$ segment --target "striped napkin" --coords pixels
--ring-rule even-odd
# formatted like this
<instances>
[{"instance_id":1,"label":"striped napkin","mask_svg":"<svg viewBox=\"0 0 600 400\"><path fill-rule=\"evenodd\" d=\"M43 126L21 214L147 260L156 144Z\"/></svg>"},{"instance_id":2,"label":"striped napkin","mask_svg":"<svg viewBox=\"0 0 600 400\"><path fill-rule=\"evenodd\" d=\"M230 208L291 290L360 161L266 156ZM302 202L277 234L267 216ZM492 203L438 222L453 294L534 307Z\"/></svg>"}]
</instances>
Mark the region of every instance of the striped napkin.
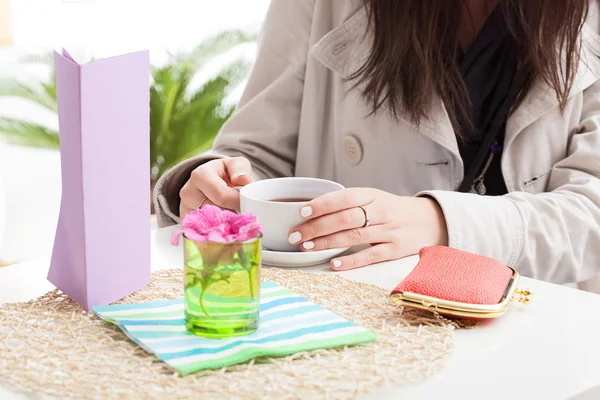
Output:
<instances>
[{"instance_id":1,"label":"striped napkin","mask_svg":"<svg viewBox=\"0 0 600 400\"><path fill-rule=\"evenodd\" d=\"M263 282L261 286L260 317L259 329L250 335L225 339L210 339L197 336L187 332L185 327L183 299L158 301L135 304L123 304L92 308L96 315L104 320L118 325L128 337L147 351L153 354L183 376L200 370L217 368L237 364L259 356L284 356L304 351L370 342L376 340L375 334L341 317L336 314L310 302L305 298L272 282Z\"/></svg>"}]
</instances>

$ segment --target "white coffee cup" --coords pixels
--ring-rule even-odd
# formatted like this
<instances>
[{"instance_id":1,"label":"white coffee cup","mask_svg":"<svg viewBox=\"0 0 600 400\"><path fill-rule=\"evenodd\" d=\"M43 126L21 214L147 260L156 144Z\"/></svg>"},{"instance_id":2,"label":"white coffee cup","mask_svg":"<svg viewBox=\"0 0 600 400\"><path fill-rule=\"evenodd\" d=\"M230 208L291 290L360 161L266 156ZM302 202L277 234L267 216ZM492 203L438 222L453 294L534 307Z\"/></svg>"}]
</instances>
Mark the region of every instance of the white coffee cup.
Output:
<instances>
[{"instance_id":1,"label":"white coffee cup","mask_svg":"<svg viewBox=\"0 0 600 400\"><path fill-rule=\"evenodd\" d=\"M257 181L243 187L240 191L240 197L241 213L252 213L257 217L258 221L263 227L263 247L268 250L290 252L299 250L299 246L290 244L288 238L290 231L305 221L300 215L300 209L307 201L275 201L281 199L304 199L311 200L327 193L344 189L342 185L331 181L313 178L291 177L293 178L277 178Z\"/></svg>"}]
</instances>

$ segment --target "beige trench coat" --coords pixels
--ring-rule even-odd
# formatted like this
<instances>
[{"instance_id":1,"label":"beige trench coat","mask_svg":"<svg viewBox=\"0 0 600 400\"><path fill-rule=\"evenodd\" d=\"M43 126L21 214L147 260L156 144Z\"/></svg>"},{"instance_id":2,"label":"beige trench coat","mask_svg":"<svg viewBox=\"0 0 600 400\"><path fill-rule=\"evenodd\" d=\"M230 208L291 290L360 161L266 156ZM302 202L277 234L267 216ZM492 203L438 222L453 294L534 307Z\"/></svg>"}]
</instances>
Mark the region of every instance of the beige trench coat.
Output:
<instances>
[{"instance_id":1,"label":"beige trench coat","mask_svg":"<svg viewBox=\"0 0 600 400\"><path fill-rule=\"evenodd\" d=\"M373 187L399 195L431 194L442 207L447 224L450 246L492 257L518 269L523 275L558 283L581 282L600 272L600 45L596 13L591 16L584 30L582 60L566 109L561 113L555 95L547 85L538 82L508 120L501 168L510 194L495 197L455 192L463 178L463 165L449 118L440 101L429 118L416 127L407 117L398 122L384 113L372 116L357 90L350 90L351 84L346 80L363 62L369 51L369 37L366 33L367 15L361 0L273 0L262 30L256 63L236 113L223 127L211 152L186 161L165 174L157 184L155 203L160 226L178 222L178 192L194 168L209 159L225 156L244 156L251 161L257 179L287 176L308 176L334 180L348 187Z\"/></svg>"}]
</instances>

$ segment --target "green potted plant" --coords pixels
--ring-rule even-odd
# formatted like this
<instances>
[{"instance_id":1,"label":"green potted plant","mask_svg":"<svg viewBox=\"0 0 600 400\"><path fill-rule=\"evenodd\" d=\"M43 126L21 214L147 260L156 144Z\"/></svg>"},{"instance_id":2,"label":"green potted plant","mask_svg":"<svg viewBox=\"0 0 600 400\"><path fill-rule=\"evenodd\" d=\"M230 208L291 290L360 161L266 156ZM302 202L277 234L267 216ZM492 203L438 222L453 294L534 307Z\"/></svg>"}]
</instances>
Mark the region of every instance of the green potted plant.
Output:
<instances>
[{"instance_id":1,"label":"green potted plant","mask_svg":"<svg viewBox=\"0 0 600 400\"><path fill-rule=\"evenodd\" d=\"M243 82L248 75L250 63L239 58L197 87L192 87L193 79L203 67L215 57L224 54L236 46L255 41L257 35L235 30L219 34L203 42L189 53L179 54L170 54L166 65L151 67L150 108L150 146L151 190L158 179L165 171L179 162L210 147L217 133L233 111L233 105L229 105L224 102L229 93ZM26 146L59 149L59 134L57 130L37 123L0 115L0 136L10 143ZM49 80L38 82L34 85L20 83L13 80L0 82L0 96L15 97L31 101L56 115L57 109L55 78L53 72ZM30 57L32 62L40 63L52 66L52 57Z\"/></svg>"}]
</instances>

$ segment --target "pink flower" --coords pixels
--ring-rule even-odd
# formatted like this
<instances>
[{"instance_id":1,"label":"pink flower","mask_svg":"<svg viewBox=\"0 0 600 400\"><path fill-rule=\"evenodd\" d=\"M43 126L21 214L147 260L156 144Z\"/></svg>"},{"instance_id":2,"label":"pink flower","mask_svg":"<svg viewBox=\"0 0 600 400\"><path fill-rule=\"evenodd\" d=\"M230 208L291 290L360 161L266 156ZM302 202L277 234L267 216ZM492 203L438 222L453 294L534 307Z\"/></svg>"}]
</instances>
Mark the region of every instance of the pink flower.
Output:
<instances>
[{"instance_id":1,"label":"pink flower","mask_svg":"<svg viewBox=\"0 0 600 400\"><path fill-rule=\"evenodd\" d=\"M177 231L172 234L171 241L172 245L179 245L179 240L181 235L185 235L188 239L200 242L213 242L224 243L241 242L256 238L262 233L262 228L257 221L255 216L251 214L247 214L239 215L227 210L222 210L218 207L211 205L205 205L199 210L193 210L185 216L182 222L182 229Z\"/></svg>"}]
</instances>

